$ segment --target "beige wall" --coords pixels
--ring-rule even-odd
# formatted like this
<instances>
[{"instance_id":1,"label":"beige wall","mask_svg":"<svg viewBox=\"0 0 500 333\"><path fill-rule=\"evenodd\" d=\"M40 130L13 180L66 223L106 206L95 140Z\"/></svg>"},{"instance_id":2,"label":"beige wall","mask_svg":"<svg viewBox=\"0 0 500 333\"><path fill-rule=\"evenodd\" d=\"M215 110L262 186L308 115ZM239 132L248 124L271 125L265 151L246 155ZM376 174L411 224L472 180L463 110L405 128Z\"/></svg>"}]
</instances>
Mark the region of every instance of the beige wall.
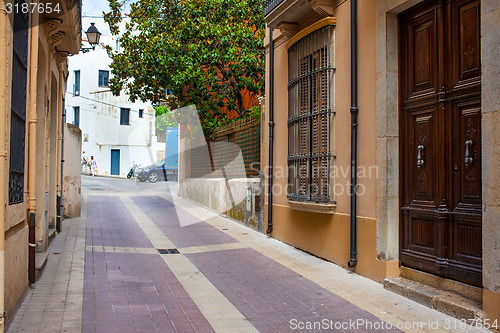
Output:
<instances>
[{"instance_id":1,"label":"beige wall","mask_svg":"<svg viewBox=\"0 0 500 333\"><path fill-rule=\"evenodd\" d=\"M25 224L21 224L19 229L7 238L5 244L5 265L6 269L5 274L5 310L7 313L7 320L12 319L17 302L23 294L28 284L28 274L27 270L28 264L28 249L27 245L28 235L28 228Z\"/></svg>"},{"instance_id":2,"label":"beige wall","mask_svg":"<svg viewBox=\"0 0 500 333\"><path fill-rule=\"evenodd\" d=\"M500 162L500 81L498 75L500 71L500 2L492 0L481 1L481 46L482 80L482 161L483 171L482 176L483 198L483 283L485 290L483 296L483 306L486 316L492 319L497 319L500 323L500 174L499 170Z\"/></svg>"}]
</instances>

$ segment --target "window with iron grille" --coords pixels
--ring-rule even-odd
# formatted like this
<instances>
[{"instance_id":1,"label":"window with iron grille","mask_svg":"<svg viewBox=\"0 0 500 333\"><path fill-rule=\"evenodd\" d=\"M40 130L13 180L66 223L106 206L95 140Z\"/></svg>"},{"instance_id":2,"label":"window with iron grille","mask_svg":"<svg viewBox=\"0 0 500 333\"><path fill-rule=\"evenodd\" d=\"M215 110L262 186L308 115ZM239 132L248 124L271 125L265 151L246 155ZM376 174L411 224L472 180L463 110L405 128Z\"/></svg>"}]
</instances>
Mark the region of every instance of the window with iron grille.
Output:
<instances>
[{"instance_id":1,"label":"window with iron grille","mask_svg":"<svg viewBox=\"0 0 500 333\"><path fill-rule=\"evenodd\" d=\"M108 87L109 85L109 71L103 70L99 70L98 86L101 87Z\"/></svg>"},{"instance_id":2,"label":"window with iron grille","mask_svg":"<svg viewBox=\"0 0 500 333\"><path fill-rule=\"evenodd\" d=\"M9 184L9 204L15 204L23 202L24 198L24 176L25 142L26 108L27 86L27 66L28 44L28 29L29 15L20 11L14 11L13 57L12 70L12 77L11 120L10 145ZM16 0L16 4L21 8L25 1L23 0Z\"/></svg>"},{"instance_id":3,"label":"window with iron grille","mask_svg":"<svg viewBox=\"0 0 500 333\"><path fill-rule=\"evenodd\" d=\"M330 167L333 162L332 147L332 136L334 108L334 90L333 41L334 25L327 25L305 36L292 45L288 51L289 64L288 102L288 174L289 178L288 193L288 199L298 201L308 201L320 203L327 203L333 201L330 191Z\"/></svg>"}]
</instances>

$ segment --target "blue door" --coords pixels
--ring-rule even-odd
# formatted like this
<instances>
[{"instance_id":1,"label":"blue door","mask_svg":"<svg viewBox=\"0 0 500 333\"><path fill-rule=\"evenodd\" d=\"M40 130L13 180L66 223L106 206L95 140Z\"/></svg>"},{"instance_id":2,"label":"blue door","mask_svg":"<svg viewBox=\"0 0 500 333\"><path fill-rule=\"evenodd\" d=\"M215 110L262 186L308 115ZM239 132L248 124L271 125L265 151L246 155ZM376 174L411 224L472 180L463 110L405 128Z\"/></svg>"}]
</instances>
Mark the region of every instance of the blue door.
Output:
<instances>
[{"instance_id":1,"label":"blue door","mask_svg":"<svg viewBox=\"0 0 500 333\"><path fill-rule=\"evenodd\" d=\"M120 173L120 150L118 149L112 149L111 152L111 175L119 175Z\"/></svg>"}]
</instances>

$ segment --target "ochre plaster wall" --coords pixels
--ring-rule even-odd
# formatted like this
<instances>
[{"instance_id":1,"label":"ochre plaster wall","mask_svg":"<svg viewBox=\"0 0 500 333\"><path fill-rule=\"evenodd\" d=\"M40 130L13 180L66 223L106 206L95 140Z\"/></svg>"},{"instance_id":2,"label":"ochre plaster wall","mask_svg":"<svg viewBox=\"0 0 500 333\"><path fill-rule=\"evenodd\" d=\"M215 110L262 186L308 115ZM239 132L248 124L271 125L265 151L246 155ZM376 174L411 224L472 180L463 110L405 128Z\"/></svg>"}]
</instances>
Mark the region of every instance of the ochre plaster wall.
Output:
<instances>
[{"instance_id":1,"label":"ochre plaster wall","mask_svg":"<svg viewBox=\"0 0 500 333\"><path fill-rule=\"evenodd\" d=\"M21 229L8 237L5 242L5 267L7 268L5 271L5 310L7 314L7 322L12 318L16 305L28 284L28 274L27 270L28 264L28 228L25 224Z\"/></svg>"},{"instance_id":2,"label":"ochre plaster wall","mask_svg":"<svg viewBox=\"0 0 500 333\"><path fill-rule=\"evenodd\" d=\"M349 215L337 213L333 215L305 212L292 210L287 206L274 205L273 237L293 246L335 263L346 268L349 257L350 222ZM376 224L374 219L358 217L358 263L355 269L357 273L382 283L387 276L394 276L399 274L399 268L397 262L386 262L377 259L376 246Z\"/></svg>"}]
</instances>

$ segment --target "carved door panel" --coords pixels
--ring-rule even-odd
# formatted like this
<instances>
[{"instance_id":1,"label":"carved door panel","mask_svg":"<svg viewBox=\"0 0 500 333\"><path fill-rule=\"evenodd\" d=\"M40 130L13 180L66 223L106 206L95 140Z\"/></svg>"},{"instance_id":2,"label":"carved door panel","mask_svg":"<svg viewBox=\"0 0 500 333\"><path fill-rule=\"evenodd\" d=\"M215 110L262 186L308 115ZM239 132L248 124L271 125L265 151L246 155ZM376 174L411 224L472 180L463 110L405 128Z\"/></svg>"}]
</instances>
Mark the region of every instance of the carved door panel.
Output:
<instances>
[{"instance_id":1,"label":"carved door panel","mask_svg":"<svg viewBox=\"0 0 500 333\"><path fill-rule=\"evenodd\" d=\"M400 15L400 94L401 99L400 122L400 171L401 225L400 256L402 264L477 285L481 285L481 163L479 26L479 0L443 1L435 0Z\"/></svg>"},{"instance_id":2,"label":"carved door panel","mask_svg":"<svg viewBox=\"0 0 500 333\"><path fill-rule=\"evenodd\" d=\"M481 94L480 39L480 0L464 0L451 2L448 9L451 19L448 25L452 59L450 71L449 97L450 101L451 127L451 170L452 186L449 194L451 207L452 221L450 233L451 241L448 273L460 279L481 285L482 230L481 207L482 198L481 167Z\"/></svg>"}]
</instances>

